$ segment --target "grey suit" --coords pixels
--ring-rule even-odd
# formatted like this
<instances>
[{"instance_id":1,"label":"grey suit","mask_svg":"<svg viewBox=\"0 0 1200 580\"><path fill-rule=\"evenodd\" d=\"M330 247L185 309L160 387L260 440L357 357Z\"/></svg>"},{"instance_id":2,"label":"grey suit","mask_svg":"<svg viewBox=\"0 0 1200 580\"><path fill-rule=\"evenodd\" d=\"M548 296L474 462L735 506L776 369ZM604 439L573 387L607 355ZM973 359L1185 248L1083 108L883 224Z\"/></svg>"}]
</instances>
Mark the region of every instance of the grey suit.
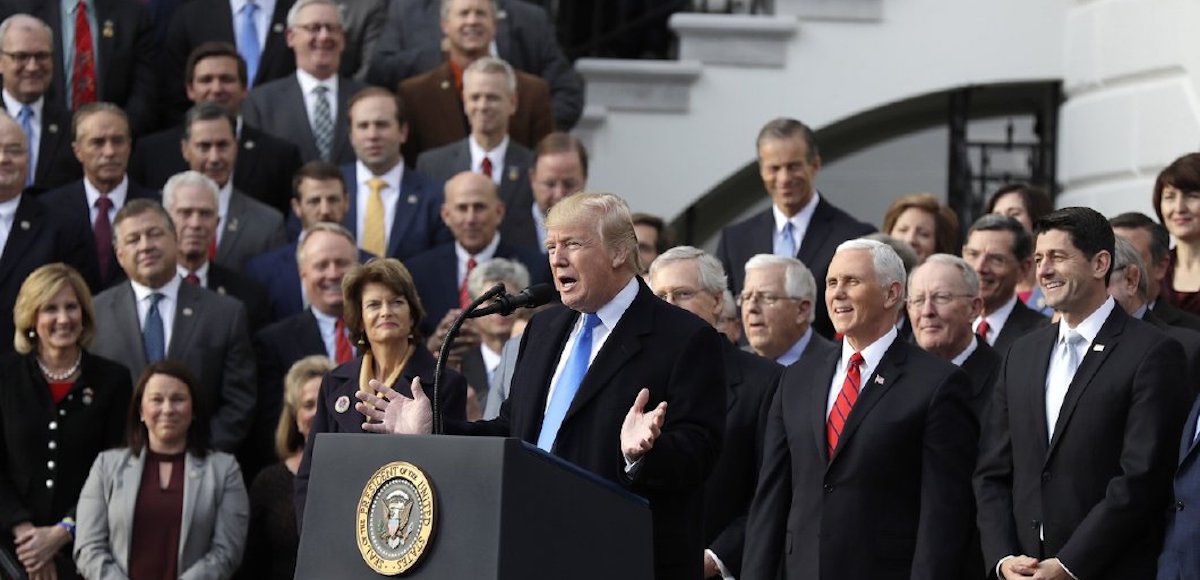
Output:
<instances>
[{"instance_id":1,"label":"grey suit","mask_svg":"<svg viewBox=\"0 0 1200 580\"><path fill-rule=\"evenodd\" d=\"M375 45L381 34L387 14L387 0L336 0L345 32L345 47L341 56L340 76L365 81L370 59L375 51Z\"/></svg>"},{"instance_id":2,"label":"grey suit","mask_svg":"<svg viewBox=\"0 0 1200 580\"><path fill-rule=\"evenodd\" d=\"M200 458L189 452L185 457L184 502L178 561L181 580L216 580L231 577L241 560L246 541L249 509L247 495L240 470L233 456L216 451ZM74 550L75 562L83 576L92 580L127 579L135 509L145 462L145 454L136 455L126 448L103 451L95 461L80 496L77 509L78 520Z\"/></svg>"},{"instance_id":3,"label":"grey suit","mask_svg":"<svg viewBox=\"0 0 1200 580\"><path fill-rule=\"evenodd\" d=\"M222 225L224 229L214 262L240 273L251 258L287 244L286 231L282 214L276 209L257 200L245 193L235 189L232 193L227 213Z\"/></svg>"},{"instance_id":4,"label":"grey suit","mask_svg":"<svg viewBox=\"0 0 1200 580\"><path fill-rule=\"evenodd\" d=\"M519 355L520 345L520 336L510 338L501 350L501 360L495 372L489 379L489 385L486 402L482 418L484 420L494 419L499 416L501 406L508 397L514 372Z\"/></svg>"},{"instance_id":5,"label":"grey suit","mask_svg":"<svg viewBox=\"0 0 1200 580\"><path fill-rule=\"evenodd\" d=\"M166 353L167 358L184 363L198 378L198 397L211 415L212 447L232 452L247 435L253 414L256 395L255 365L244 308L236 299L185 283L180 285L170 341ZM95 299L97 337L91 352L126 365L135 381L147 364L143 350L141 330L133 290L128 281L100 293Z\"/></svg>"},{"instance_id":6,"label":"grey suit","mask_svg":"<svg viewBox=\"0 0 1200 580\"><path fill-rule=\"evenodd\" d=\"M306 163L320 158L298 78L294 74L264 84L253 89L242 105L243 120L248 124L296 145L300 148L302 162ZM353 95L366 86L348 78L338 78L337 110L334 115L335 124L331 162L338 165L355 162L355 156L349 140L348 123L348 104Z\"/></svg>"},{"instance_id":7,"label":"grey suit","mask_svg":"<svg viewBox=\"0 0 1200 580\"><path fill-rule=\"evenodd\" d=\"M540 248L531 210L533 197L528 175L533 159L533 152L509 139L505 154L505 158L499 190L499 194L506 207L505 215L500 226L501 238L511 244L531 248ZM471 154L468 138L424 152L417 158L417 171L442 188L448 180L458 173L471 170Z\"/></svg>"}]
</instances>

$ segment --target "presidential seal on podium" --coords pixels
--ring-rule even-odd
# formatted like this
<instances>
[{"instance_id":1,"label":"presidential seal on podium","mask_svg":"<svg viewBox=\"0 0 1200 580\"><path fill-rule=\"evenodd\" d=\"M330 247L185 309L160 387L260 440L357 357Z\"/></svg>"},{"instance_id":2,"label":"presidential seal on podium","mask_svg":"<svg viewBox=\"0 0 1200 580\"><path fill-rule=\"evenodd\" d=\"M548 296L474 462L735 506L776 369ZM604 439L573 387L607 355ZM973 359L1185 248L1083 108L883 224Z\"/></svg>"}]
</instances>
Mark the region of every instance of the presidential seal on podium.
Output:
<instances>
[{"instance_id":1,"label":"presidential seal on podium","mask_svg":"<svg viewBox=\"0 0 1200 580\"><path fill-rule=\"evenodd\" d=\"M417 564L429 547L436 519L434 490L427 476L419 467L407 462L400 461L386 464L374 473L364 488L357 505L356 536L359 550L365 562L378 573L391 576L403 574Z\"/></svg>"}]
</instances>

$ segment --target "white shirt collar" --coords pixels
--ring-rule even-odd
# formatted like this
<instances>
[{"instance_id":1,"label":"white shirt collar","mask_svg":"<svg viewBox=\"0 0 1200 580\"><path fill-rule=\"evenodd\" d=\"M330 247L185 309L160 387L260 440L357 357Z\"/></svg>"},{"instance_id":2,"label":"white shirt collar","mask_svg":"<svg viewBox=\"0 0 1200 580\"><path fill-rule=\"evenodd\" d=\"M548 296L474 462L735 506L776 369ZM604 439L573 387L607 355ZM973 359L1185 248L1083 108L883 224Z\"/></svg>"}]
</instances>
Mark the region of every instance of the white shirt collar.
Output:
<instances>
[{"instance_id":1,"label":"white shirt collar","mask_svg":"<svg viewBox=\"0 0 1200 580\"><path fill-rule=\"evenodd\" d=\"M18 194L11 199L6 201L0 202L0 220L3 220L10 224L12 223L15 218L15 214L22 198L22 194Z\"/></svg>"},{"instance_id":2,"label":"white shirt collar","mask_svg":"<svg viewBox=\"0 0 1200 580\"><path fill-rule=\"evenodd\" d=\"M45 101L44 96L40 97L33 102L28 104L20 102L6 89L2 91L5 108L13 119L17 121L17 115L23 106L29 106L32 110L34 114L34 121L39 124L41 119Z\"/></svg>"},{"instance_id":3,"label":"white shirt collar","mask_svg":"<svg viewBox=\"0 0 1200 580\"><path fill-rule=\"evenodd\" d=\"M488 347L486 343L480 343L480 350L484 365L489 375L498 367L502 359L501 353L494 351Z\"/></svg>"},{"instance_id":4,"label":"white shirt collar","mask_svg":"<svg viewBox=\"0 0 1200 580\"><path fill-rule=\"evenodd\" d=\"M978 337L972 337L972 339L965 349L953 358L951 361L955 366L961 367L964 362L978 349Z\"/></svg>"},{"instance_id":5,"label":"white shirt collar","mask_svg":"<svg viewBox=\"0 0 1200 580\"><path fill-rule=\"evenodd\" d=\"M168 300L177 302L179 290L182 280L179 276L169 278L168 282L161 287L156 289L148 287L130 279L130 283L138 303L148 298L152 293L157 292L161 294Z\"/></svg>"},{"instance_id":6,"label":"white shirt collar","mask_svg":"<svg viewBox=\"0 0 1200 580\"><path fill-rule=\"evenodd\" d=\"M329 90L328 96L336 96L338 91L338 76L336 73L325 79L318 79L307 71L297 68L296 73L298 82L304 95L311 95L317 86L326 86Z\"/></svg>"},{"instance_id":7,"label":"white shirt collar","mask_svg":"<svg viewBox=\"0 0 1200 580\"><path fill-rule=\"evenodd\" d=\"M319 323L329 324L331 327L335 326L339 319L338 317L329 315L322 312L318 309L310 305L310 309L313 315Z\"/></svg>"},{"instance_id":8,"label":"white shirt collar","mask_svg":"<svg viewBox=\"0 0 1200 580\"><path fill-rule=\"evenodd\" d=\"M775 359L776 362L784 366L788 366L796 362L803 354L811 339L813 331L810 325L796 342L784 353Z\"/></svg>"},{"instance_id":9,"label":"white shirt collar","mask_svg":"<svg viewBox=\"0 0 1200 580\"><path fill-rule=\"evenodd\" d=\"M481 172L482 161L485 156L492 159L493 181L499 185L502 181L507 148L509 144L509 137L506 135L496 147L486 152L472 134L467 139L471 156L471 171L476 172Z\"/></svg>"},{"instance_id":10,"label":"white shirt collar","mask_svg":"<svg viewBox=\"0 0 1200 580\"><path fill-rule=\"evenodd\" d=\"M206 260L202 265L202 266L193 272L181 264L177 262L177 272L180 278L184 278L190 273L194 273L199 279L201 283L200 285L207 288L208 276L210 263Z\"/></svg>"},{"instance_id":11,"label":"white shirt collar","mask_svg":"<svg viewBox=\"0 0 1200 580\"><path fill-rule=\"evenodd\" d=\"M989 337L997 337L1014 309L1018 298L1015 292L1011 298L1003 305L990 314L978 317L972 324L972 330L976 332L982 320L987 320L989 327ZM989 343L995 343L993 338Z\"/></svg>"},{"instance_id":12,"label":"white shirt collar","mask_svg":"<svg viewBox=\"0 0 1200 580\"><path fill-rule=\"evenodd\" d=\"M1099 331L1114 309L1116 304L1112 297L1108 297L1094 312L1072 329L1068 325L1065 317L1060 318L1058 338L1060 342L1064 341L1068 333L1073 330L1084 338L1089 346L1094 341Z\"/></svg>"},{"instance_id":13,"label":"white shirt collar","mask_svg":"<svg viewBox=\"0 0 1200 580\"><path fill-rule=\"evenodd\" d=\"M820 199L819 193L814 189L813 193L808 203L798 212L793 216L788 218L776 205L772 204L772 211L775 222L775 233L778 234L782 232L787 222L792 222L794 230L794 238L797 244L797 249L802 240Z\"/></svg>"},{"instance_id":14,"label":"white shirt collar","mask_svg":"<svg viewBox=\"0 0 1200 580\"><path fill-rule=\"evenodd\" d=\"M361 161L356 161L355 165L356 181L360 190L366 190L366 184L372 178L377 177L383 180L387 186L385 190L389 189L399 192L401 182L403 178L404 164L402 158L397 164L382 175L376 175Z\"/></svg>"},{"instance_id":15,"label":"white shirt collar","mask_svg":"<svg viewBox=\"0 0 1200 580\"><path fill-rule=\"evenodd\" d=\"M614 329L635 298L638 292L638 278L635 276L620 290L614 298L600 308L596 313L607 329Z\"/></svg>"},{"instance_id":16,"label":"white shirt collar","mask_svg":"<svg viewBox=\"0 0 1200 580\"><path fill-rule=\"evenodd\" d=\"M864 360L864 367L862 377L869 377L868 370L872 372L878 365L884 355L898 336L898 330L893 325L889 331L872 343L859 351ZM845 368L851 356L856 352L847 339L843 339L842 348L841 369Z\"/></svg>"},{"instance_id":17,"label":"white shirt collar","mask_svg":"<svg viewBox=\"0 0 1200 580\"><path fill-rule=\"evenodd\" d=\"M455 252L459 263L465 264L472 256L476 259L477 265L492 259L500 241L500 235L497 231L487 246L474 255L470 253L456 240L454 243Z\"/></svg>"},{"instance_id":18,"label":"white shirt collar","mask_svg":"<svg viewBox=\"0 0 1200 580\"><path fill-rule=\"evenodd\" d=\"M111 191L106 195L112 202L112 207L119 210L124 205L127 196L129 180L126 174L120 183ZM88 178L84 177L83 182L89 208L95 208L97 202L101 196L101 194Z\"/></svg>"}]
</instances>

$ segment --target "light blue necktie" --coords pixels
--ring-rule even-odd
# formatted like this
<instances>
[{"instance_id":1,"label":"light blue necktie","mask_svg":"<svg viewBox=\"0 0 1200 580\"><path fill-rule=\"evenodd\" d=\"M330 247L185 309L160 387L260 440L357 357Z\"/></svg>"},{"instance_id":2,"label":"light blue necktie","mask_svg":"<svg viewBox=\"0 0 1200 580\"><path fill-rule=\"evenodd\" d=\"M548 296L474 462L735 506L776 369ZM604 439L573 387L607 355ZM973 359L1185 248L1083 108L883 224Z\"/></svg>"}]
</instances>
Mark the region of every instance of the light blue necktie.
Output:
<instances>
[{"instance_id":1,"label":"light blue necktie","mask_svg":"<svg viewBox=\"0 0 1200 580\"><path fill-rule=\"evenodd\" d=\"M259 8L254 1L250 0L243 7L241 13L241 19L238 37L238 51L245 61L247 66L247 88L252 87L260 63L261 49L255 18L257 12Z\"/></svg>"},{"instance_id":2,"label":"light blue necktie","mask_svg":"<svg viewBox=\"0 0 1200 580\"><path fill-rule=\"evenodd\" d=\"M794 226L792 222L788 221L779 235L778 241L774 254L794 258L796 258L797 250L794 238Z\"/></svg>"},{"instance_id":3,"label":"light blue necktie","mask_svg":"<svg viewBox=\"0 0 1200 580\"><path fill-rule=\"evenodd\" d=\"M143 341L144 351L147 363L152 364L165 358L165 335L163 321L159 312L158 305L164 296L157 292L150 295L150 305L145 320L143 331Z\"/></svg>"},{"instance_id":4,"label":"light blue necktie","mask_svg":"<svg viewBox=\"0 0 1200 580\"><path fill-rule=\"evenodd\" d=\"M596 313L589 313L585 315L583 326L562 371L546 410L537 443L538 447L548 452L552 450L558 432L569 408L587 371L592 350L593 328L601 322Z\"/></svg>"},{"instance_id":5,"label":"light blue necktie","mask_svg":"<svg viewBox=\"0 0 1200 580\"><path fill-rule=\"evenodd\" d=\"M33 184L35 175L35 168L34 164L35 156L35 152L33 146L33 129L32 125L33 117L33 110L27 105L22 105L21 109L18 114L18 121L25 134L28 152L27 165L27 174L25 184L27 187Z\"/></svg>"}]
</instances>

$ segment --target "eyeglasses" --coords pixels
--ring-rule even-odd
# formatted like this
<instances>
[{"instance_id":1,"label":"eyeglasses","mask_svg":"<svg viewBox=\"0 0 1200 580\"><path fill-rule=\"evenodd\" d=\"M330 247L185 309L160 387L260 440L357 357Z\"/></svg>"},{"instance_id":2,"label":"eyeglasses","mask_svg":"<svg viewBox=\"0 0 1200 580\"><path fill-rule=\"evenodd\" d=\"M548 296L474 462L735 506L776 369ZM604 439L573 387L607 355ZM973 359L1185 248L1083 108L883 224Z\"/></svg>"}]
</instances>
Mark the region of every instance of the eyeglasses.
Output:
<instances>
[{"instance_id":1,"label":"eyeglasses","mask_svg":"<svg viewBox=\"0 0 1200 580\"><path fill-rule=\"evenodd\" d=\"M674 303L687 301L695 297L699 292L698 290L689 288L679 288L677 289L656 293L656 296L663 300Z\"/></svg>"},{"instance_id":2,"label":"eyeglasses","mask_svg":"<svg viewBox=\"0 0 1200 580\"><path fill-rule=\"evenodd\" d=\"M937 292L926 295L908 297L906 301L910 307L923 308L928 298L935 306L944 306L948 305L956 298L969 298L974 296L969 294L957 294L946 292Z\"/></svg>"},{"instance_id":3,"label":"eyeglasses","mask_svg":"<svg viewBox=\"0 0 1200 580\"><path fill-rule=\"evenodd\" d=\"M751 293L743 293L737 297L736 302L738 307L757 302L767 307L772 307L780 301L791 301L802 300L802 298L798 298L767 293L759 292L753 292Z\"/></svg>"},{"instance_id":4,"label":"eyeglasses","mask_svg":"<svg viewBox=\"0 0 1200 580\"><path fill-rule=\"evenodd\" d=\"M35 61L39 64L44 64L50 61L52 54L49 52L16 52L0 51L7 57L20 64L26 64L31 61Z\"/></svg>"},{"instance_id":5,"label":"eyeglasses","mask_svg":"<svg viewBox=\"0 0 1200 580\"><path fill-rule=\"evenodd\" d=\"M330 23L310 23L306 24L296 24L294 27L305 31L313 35L317 35L323 30L333 34L341 33L344 30L340 24Z\"/></svg>"}]
</instances>

